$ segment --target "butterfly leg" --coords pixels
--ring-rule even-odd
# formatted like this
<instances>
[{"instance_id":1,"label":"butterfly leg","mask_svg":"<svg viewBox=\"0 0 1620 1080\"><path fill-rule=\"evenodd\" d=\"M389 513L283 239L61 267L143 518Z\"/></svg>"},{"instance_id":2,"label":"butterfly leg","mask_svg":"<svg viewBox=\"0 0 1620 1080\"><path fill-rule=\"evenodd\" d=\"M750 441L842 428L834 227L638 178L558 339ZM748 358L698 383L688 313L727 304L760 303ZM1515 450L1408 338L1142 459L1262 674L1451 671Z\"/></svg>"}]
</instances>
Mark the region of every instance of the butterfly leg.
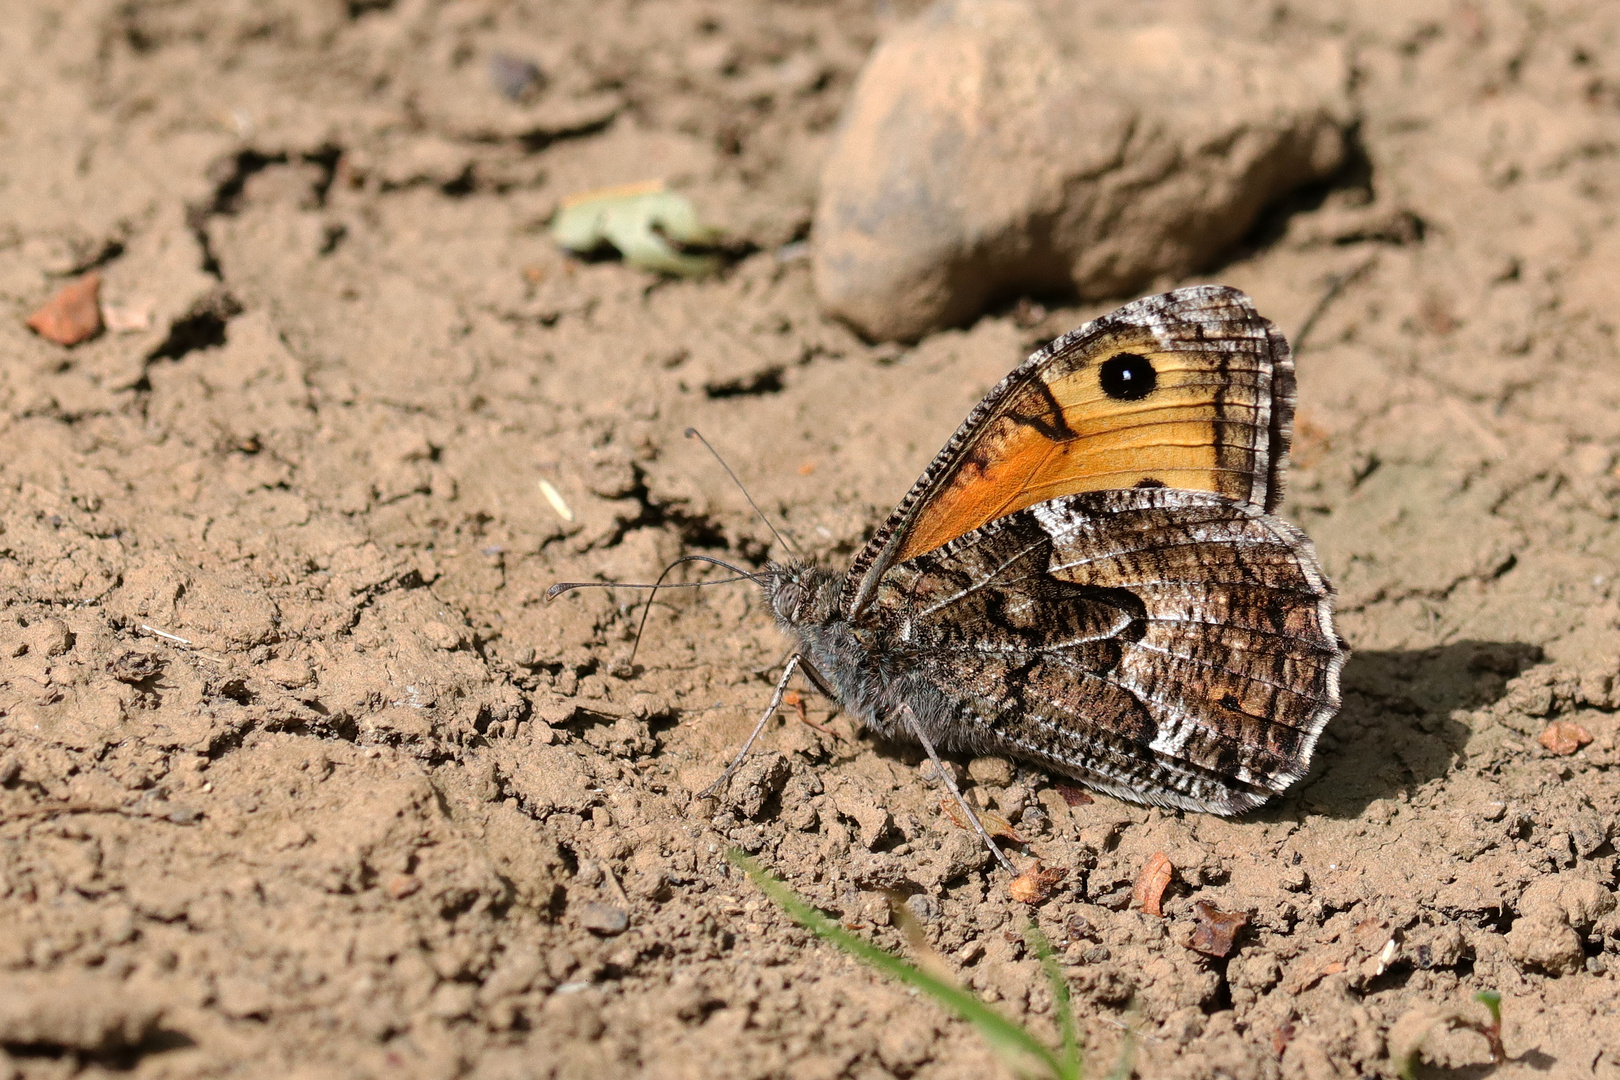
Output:
<instances>
[{"instance_id":1,"label":"butterfly leg","mask_svg":"<svg viewBox=\"0 0 1620 1080\"><path fill-rule=\"evenodd\" d=\"M836 706L841 705L839 697L828 681L811 662L801 657L800 669L814 688Z\"/></svg>"},{"instance_id":2,"label":"butterfly leg","mask_svg":"<svg viewBox=\"0 0 1620 1080\"><path fill-rule=\"evenodd\" d=\"M932 743L925 733L909 703L902 702L899 711L913 735L922 745L948 790L982 840L1004 869L1016 878L1018 872L987 831L972 808L961 794L950 772L945 769Z\"/></svg>"},{"instance_id":3,"label":"butterfly leg","mask_svg":"<svg viewBox=\"0 0 1620 1080\"><path fill-rule=\"evenodd\" d=\"M741 766L752 746L762 732L765 725L779 707L786 692L788 682L800 663L800 655L794 654L788 660L767 707L742 747L720 776L698 794L698 798L706 798L722 787Z\"/></svg>"}]
</instances>

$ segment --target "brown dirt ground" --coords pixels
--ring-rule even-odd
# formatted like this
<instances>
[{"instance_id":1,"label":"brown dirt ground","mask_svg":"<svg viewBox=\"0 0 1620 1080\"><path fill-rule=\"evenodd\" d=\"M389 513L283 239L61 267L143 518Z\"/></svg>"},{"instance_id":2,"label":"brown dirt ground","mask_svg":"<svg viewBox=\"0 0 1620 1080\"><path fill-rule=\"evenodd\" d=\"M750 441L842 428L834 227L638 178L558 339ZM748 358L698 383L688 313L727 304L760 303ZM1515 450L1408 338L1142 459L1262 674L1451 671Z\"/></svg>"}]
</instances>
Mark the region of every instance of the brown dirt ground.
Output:
<instances>
[{"instance_id":1,"label":"brown dirt ground","mask_svg":"<svg viewBox=\"0 0 1620 1080\"><path fill-rule=\"evenodd\" d=\"M0 932L0 1076L983 1077L996 1069L971 1031L794 928L720 861L729 844L755 852L850 926L897 946L881 887L908 892L937 950L981 994L1050 1032L1050 999L1016 932L1025 916L922 778L914 751L875 743L817 700L767 729L764 755L718 809L693 800L752 721L783 646L747 586L661 598L632 678L614 675L635 628L637 594L591 590L547 606L542 591L559 578L645 579L683 550L757 561L770 539L683 428L698 425L821 558L844 560L979 396L1032 346L1093 314L1056 301L1008 308L908 349L869 346L816 312L803 250L820 158L863 55L904 6L692 0L476 4L415 0L12 3L0 22ZM1070 808L1045 776L980 769L976 797L1018 818L1032 850L1069 874L1036 916L1063 954L1098 1062L1134 1027L1142 1077L1392 1076L1388 1049L1484 987L1503 993L1509 1062L1492 1071L1478 1034L1436 1031L1425 1075L1620 1077L1620 923L1590 908L1615 888L1620 707L1620 365L1614 292L1620 275L1620 8L1603 0L1298 0L1219 7L1253 34L1310 33L1353 51L1361 157L1335 184L1294 200L1207 277L1243 287L1302 347L1300 436L1288 515L1310 529L1341 592L1347 693L1307 782L1266 812L1233 821L1097 801ZM613 262L575 263L550 247L543 224L568 192L666 177L736 238L735 267L706 284L661 281ZM31 334L23 319L67 278L96 266L117 327L70 351ZM1185 945L1196 899L1254 915L1234 957L1213 961ZM534 102L510 105L489 88L492 49L534 56L549 78ZM1130 882L1157 850L1179 869L1162 919L1129 907ZM1551 719L1579 722L1593 741L1567 758L1536 741ZM565 523L539 495L552 481L576 516Z\"/></svg>"}]
</instances>

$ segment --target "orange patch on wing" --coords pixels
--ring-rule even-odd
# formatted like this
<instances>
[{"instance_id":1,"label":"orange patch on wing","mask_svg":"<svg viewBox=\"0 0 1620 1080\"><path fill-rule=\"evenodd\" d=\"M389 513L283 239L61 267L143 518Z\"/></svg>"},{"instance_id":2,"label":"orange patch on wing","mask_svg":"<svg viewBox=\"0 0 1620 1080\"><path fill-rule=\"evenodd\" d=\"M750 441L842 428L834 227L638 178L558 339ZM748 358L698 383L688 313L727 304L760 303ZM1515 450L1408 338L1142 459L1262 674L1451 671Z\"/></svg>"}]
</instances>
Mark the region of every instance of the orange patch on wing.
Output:
<instances>
[{"instance_id":1,"label":"orange patch on wing","mask_svg":"<svg viewBox=\"0 0 1620 1080\"><path fill-rule=\"evenodd\" d=\"M1143 481L1174 488L1209 491L1242 499L1249 498L1249 472L1222 468L1218 444L1247 447L1258 421L1258 374L1246 381L1239 369L1218 378L1207 356L1139 350L1153 363L1159 381L1154 391L1138 401L1110 399L1098 382L1102 360L1130 349L1122 346L1098 356L1080 370L1047 384L1027 387L1010 397L1004 409L986 423L984 435L915 519L897 556L900 561L924 554L988 522L1036 504L1079 492L1132 487Z\"/></svg>"}]
</instances>

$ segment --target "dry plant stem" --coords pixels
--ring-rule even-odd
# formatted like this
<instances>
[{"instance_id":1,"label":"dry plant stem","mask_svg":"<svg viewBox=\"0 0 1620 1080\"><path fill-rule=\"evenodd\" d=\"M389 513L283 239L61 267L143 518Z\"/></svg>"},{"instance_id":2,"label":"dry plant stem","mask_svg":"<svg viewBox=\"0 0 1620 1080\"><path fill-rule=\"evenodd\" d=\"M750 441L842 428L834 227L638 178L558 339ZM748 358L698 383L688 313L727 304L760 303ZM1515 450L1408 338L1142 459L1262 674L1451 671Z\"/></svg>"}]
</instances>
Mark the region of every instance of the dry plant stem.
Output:
<instances>
[{"instance_id":1,"label":"dry plant stem","mask_svg":"<svg viewBox=\"0 0 1620 1080\"><path fill-rule=\"evenodd\" d=\"M767 707L742 747L719 777L699 793L699 798L707 798L722 787L740 767L752 746L762 732L764 727L780 705L786 691L788 682L800 662L800 655L794 654L788 660Z\"/></svg>"},{"instance_id":2,"label":"dry plant stem","mask_svg":"<svg viewBox=\"0 0 1620 1080\"><path fill-rule=\"evenodd\" d=\"M1326 292L1312 310L1298 331L1291 339L1293 355L1297 358L1304 349L1304 344L1310 333L1329 307L1345 289L1359 280L1377 264L1377 257L1373 256L1350 270L1330 276Z\"/></svg>"},{"instance_id":3,"label":"dry plant stem","mask_svg":"<svg viewBox=\"0 0 1620 1080\"><path fill-rule=\"evenodd\" d=\"M900 710L911 730L923 747L934 765L937 773L982 840L1004 869L1015 878L1018 872L985 829L977 815L961 794L951 775L944 767L933 745L924 732L909 704L902 703Z\"/></svg>"}]
</instances>

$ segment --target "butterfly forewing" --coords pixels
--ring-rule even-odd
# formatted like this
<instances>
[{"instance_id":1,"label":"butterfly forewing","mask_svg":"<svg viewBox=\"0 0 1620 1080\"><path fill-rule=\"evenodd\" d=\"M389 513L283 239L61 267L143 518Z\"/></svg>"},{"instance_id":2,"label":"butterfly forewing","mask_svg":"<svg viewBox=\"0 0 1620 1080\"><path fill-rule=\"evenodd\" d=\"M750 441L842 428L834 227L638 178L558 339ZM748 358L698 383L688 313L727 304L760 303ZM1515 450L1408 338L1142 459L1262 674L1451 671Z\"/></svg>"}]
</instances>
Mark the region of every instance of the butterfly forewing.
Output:
<instances>
[{"instance_id":1,"label":"butterfly forewing","mask_svg":"<svg viewBox=\"0 0 1620 1080\"><path fill-rule=\"evenodd\" d=\"M1240 291L1203 285L1140 300L1058 339L1017 368L980 403L853 564L843 600L852 614L870 600L881 572L894 563L921 555L1000 517L1071 493L1142 486L1208 491L1263 508L1273 507L1280 495L1293 407L1293 373L1286 343Z\"/></svg>"},{"instance_id":2,"label":"butterfly forewing","mask_svg":"<svg viewBox=\"0 0 1620 1080\"><path fill-rule=\"evenodd\" d=\"M1065 496L1001 518L922 556L894 565L880 580L876 601L855 627L944 695L962 733L957 744L975 750L993 749L1031 760L1133 799L1229 813L1259 804L1303 775L1318 733L1338 706L1338 673L1345 657L1332 628L1329 590L1304 535L1253 506L1209 493L1141 488Z\"/></svg>"}]
</instances>

